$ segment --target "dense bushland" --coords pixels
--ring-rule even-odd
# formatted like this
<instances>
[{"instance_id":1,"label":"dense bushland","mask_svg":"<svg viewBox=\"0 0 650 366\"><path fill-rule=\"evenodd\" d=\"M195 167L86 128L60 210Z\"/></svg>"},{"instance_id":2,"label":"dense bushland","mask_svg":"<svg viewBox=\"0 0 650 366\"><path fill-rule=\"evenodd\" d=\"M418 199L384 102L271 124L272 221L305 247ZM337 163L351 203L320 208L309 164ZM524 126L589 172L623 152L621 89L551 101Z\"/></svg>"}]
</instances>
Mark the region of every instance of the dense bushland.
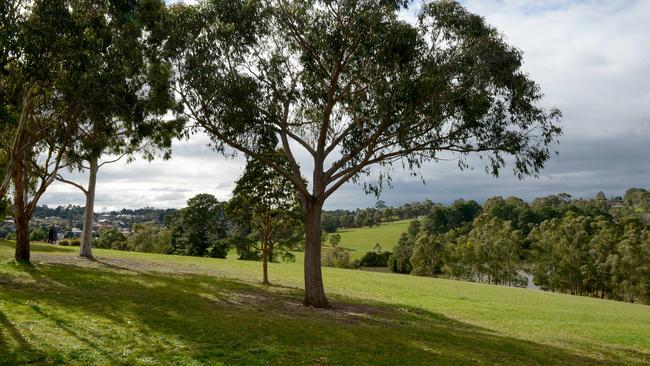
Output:
<instances>
[{"instance_id":1,"label":"dense bushland","mask_svg":"<svg viewBox=\"0 0 650 366\"><path fill-rule=\"evenodd\" d=\"M435 206L428 215L412 222L395 247L388 264L391 271L424 276L446 276L459 279L512 286L528 286L528 275L532 277L534 284L545 290L620 300L650 302L650 230L643 220L650 192L643 189L629 189L623 197L608 199L601 192L593 199L572 199L567 193L534 199L530 204L518 198L493 197L487 200L481 208L473 202L458 201L449 206Z\"/></svg>"}]
</instances>

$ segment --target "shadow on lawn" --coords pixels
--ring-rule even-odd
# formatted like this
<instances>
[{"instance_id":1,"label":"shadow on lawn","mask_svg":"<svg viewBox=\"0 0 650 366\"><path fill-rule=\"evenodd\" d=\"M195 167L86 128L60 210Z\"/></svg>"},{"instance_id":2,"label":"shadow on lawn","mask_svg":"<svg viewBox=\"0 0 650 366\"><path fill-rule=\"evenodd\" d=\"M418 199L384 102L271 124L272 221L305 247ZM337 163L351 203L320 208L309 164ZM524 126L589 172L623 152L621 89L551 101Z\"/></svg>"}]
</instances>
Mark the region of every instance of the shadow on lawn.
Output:
<instances>
[{"instance_id":1,"label":"shadow on lawn","mask_svg":"<svg viewBox=\"0 0 650 366\"><path fill-rule=\"evenodd\" d=\"M230 280L198 275L170 275L135 272L108 264L108 268L42 264L17 268L45 286L11 286L4 307L9 310L28 302L34 319L55 327L80 348L95 352L97 363L137 364L152 359L160 363L186 364L192 362L238 364L370 364L374 365L501 364L606 364L611 363L573 354L563 349L508 337L434 313L414 308L388 306L384 304L360 304L341 297L333 297L335 308L331 310L312 309L299 305L301 291L276 286L265 288ZM59 360L78 362L77 354L47 338L41 340L36 352L25 338L27 330L16 327L0 312L0 346L9 350L8 356L0 356L0 363L25 362L21 355L30 354L43 363ZM17 340L12 345L2 338L3 333ZM639 360L647 354L629 355ZM124 355L123 349L129 349L128 357ZM49 355L44 360L42 351Z\"/></svg>"},{"instance_id":2,"label":"shadow on lawn","mask_svg":"<svg viewBox=\"0 0 650 366\"><path fill-rule=\"evenodd\" d=\"M48 244L44 242L31 242L30 245L32 252L57 253L68 253L72 254L78 251L78 247L62 246L55 244ZM0 240L0 247L4 247L5 250L13 252L15 249L15 242L6 240Z\"/></svg>"}]
</instances>

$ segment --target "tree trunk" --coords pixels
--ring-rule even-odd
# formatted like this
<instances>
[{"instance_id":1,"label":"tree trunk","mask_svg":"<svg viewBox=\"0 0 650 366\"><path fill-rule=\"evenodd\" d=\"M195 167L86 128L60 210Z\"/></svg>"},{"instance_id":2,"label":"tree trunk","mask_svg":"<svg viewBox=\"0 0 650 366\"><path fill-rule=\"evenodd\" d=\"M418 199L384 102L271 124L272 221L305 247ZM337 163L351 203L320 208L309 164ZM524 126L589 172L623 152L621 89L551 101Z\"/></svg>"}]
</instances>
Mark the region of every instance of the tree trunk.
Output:
<instances>
[{"instance_id":1,"label":"tree trunk","mask_svg":"<svg viewBox=\"0 0 650 366\"><path fill-rule=\"evenodd\" d=\"M20 162L16 162L15 170L13 174L13 178L15 191L14 195L15 213L16 238L15 259L20 262L30 262L30 256L29 223L29 215L27 215L26 191L27 189L26 185L27 183L25 168L21 160Z\"/></svg>"},{"instance_id":2,"label":"tree trunk","mask_svg":"<svg viewBox=\"0 0 650 366\"><path fill-rule=\"evenodd\" d=\"M268 246L265 239L262 244L263 274L263 284L270 284L269 280L268 279Z\"/></svg>"},{"instance_id":3,"label":"tree trunk","mask_svg":"<svg viewBox=\"0 0 650 366\"><path fill-rule=\"evenodd\" d=\"M320 308L326 308L330 306L325 293L322 279L321 264L321 215L323 203L315 199L306 203L305 208L305 246L304 269L305 292L304 305Z\"/></svg>"},{"instance_id":4,"label":"tree trunk","mask_svg":"<svg viewBox=\"0 0 650 366\"><path fill-rule=\"evenodd\" d=\"M86 194L86 203L84 213L84 219L79 256L85 258L93 258L92 251L92 233L94 213L94 207L95 197L98 166L98 161L96 158L89 161L90 165L88 186Z\"/></svg>"}]
</instances>

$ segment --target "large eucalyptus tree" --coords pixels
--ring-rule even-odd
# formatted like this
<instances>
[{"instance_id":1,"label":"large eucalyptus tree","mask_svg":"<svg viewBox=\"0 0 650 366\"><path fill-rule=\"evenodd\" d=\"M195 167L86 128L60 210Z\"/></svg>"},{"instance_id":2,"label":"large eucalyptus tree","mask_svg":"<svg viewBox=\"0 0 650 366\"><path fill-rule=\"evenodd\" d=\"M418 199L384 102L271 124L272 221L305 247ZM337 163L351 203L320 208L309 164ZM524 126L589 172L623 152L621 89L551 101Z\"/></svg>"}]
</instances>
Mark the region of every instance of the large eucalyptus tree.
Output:
<instances>
[{"instance_id":1,"label":"large eucalyptus tree","mask_svg":"<svg viewBox=\"0 0 650 366\"><path fill-rule=\"evenodd\" d=\"M137 154L150 161L159 155L166 159L170 157L172 139L180 134L184 125L183 121L164 117L174 105L174 99L170 91L168 69L158 56L156 39L150 36L152 27L156 27L164 3L160 0L139 0L125 3L121 1L79 1L73 9L76 19L83 19L82 27L89 52L85 54L83 80L78 91L85 96L76 107L84 112L78 123L77 139L67 148L66 163L70 168L88 172L88 184L84 185L58 174L56 179L74 186L84 193L86 200L79 256L92 258L91 242L98 171L102 167L125 158L132 160Z\"/></svg>"},{"instance_id":2,"label":"large eucalyptus tree","mask_svg":"<svg viewBox=\"0 0 650 366\"><path fill-rule=\"evenodd\" d=\"M158 22L157 14L165 7L162 0L123 1L119 0L17 0L9 7L17 16L0 18L15 29L8 53L3 42L3 75L0 81L5 97L4 108L7 112L0 130L0 155L6 174L0 193L4 192L12 182L17 234L15 259L29 261L29 221L40 198L65 167L82 167L87 160L92 170L88 197L94 197L95 163L103 153L130 153L148 137L158 146L170 146L172 129L151 116L164 116L173 101L169 88L168 68L158 61L156 44L145 27ZM86 223L86 232L92 228Z\"/></svg>"},{"instance_id":3,"label":"large eucalyptus tree","mask_svg":"<svg viewBox=\"0 0 650 366\"><path fill-rule=\"evenodd\" d=\"M172 57L176 91L184 106L183 115L212 137L214 148L220 152L239 151L272 167L291 181L300 195L305 214L306 236L304 272L306 305L328 307L321 274L321 211L326 200L347 181L359 182L364 175L379 174L379 179L364 185L367 191L378 193L382 182L390 177L390 166L396 162L416 175L423 163L457 156L461 169L467 167L469 153L479 153L486 164L487 173L497 175L507 162L512 162L514 173L520 177L538 172L550 156L550 148L561 131L557 123L561 112L540 107L542 95L538 86L522 70L522 53L505 42L500 34L479 16L469 13L457 1L431 1L420 6L415 24L400 20L398 12L406 6L407 1L371 0L313 1L261 0L235 1L206 0L194 5L177 5L170 8L169 26L172 35L167 44L168 56ZM277 165L259 151L270 134L277 137L290 164L288 168ZM306 157L309 172L298 164Z\"/></svg>"},{"instance_id":4,"label":"large eucalyptus tree","mask_svg":"<svg viewBox=\"0 0 650 366\"><path fill-rule=\"evenodd\" d=\"M79 112L75 107L77 98L77 61L81 50L75 42L75 33L66 15L68 9L57 1L18 1L4 2L2 9L10 11L13 15L1 17L3 34L3 69L0 81L3 97L3 116L0 128L0 159L4 166L5 175L0 188L1 195L12 188L16 229L16 247L15 258L20 261L30 261L29 237L29 222L38 201L52 181L55 174L64 165L63 158L67 147L74 138Z\"/></svg>"}]
</instances>

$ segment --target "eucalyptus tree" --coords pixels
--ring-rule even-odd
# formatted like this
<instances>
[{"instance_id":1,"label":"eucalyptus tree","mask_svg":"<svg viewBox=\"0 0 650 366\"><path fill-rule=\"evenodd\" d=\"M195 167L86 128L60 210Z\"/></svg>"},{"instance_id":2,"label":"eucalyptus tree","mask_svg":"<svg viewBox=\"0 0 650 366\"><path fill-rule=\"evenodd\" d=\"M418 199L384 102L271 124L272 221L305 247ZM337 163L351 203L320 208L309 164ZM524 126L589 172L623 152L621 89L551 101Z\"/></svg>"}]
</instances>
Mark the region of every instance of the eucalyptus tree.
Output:
<instances>
[{"instance_id":1,"label":"eucalyptus tree","mask_svg":"<svg viewBox=\"0 0 650 366\"><path fill-rule=\"evenodd\" d=\"M584 274L582 270L589 261L589 245L593 231L593 218L586 216L581 216L570 213L561 218L556 218L545 221L531 231L529 238L533 241L530 257L533 264L532 269L535 284L546 290L568 292L572 294L584 294Z\"/></svg>"},{"instance_id":2,"label":"eucalyptus tree","mask_svg":"<svg viewBox=\"0 0 650 366\"><path fill-rule=\"evenodd\" d=\"M84 54L85 69L79 91L85 96L77 106L84 114L78 125L77 139L68 149L66 160L71 169L77 169L88 172L88 182L86 186L57 174L56 179L74 186L83 192L86 199L83 228L79 256L92 258L91 244L97 176L101 167L118 161L125 157L130 161L138 154L151 161L158 155L169 159L172 139L183 130L183 121L165 118L165 113L174 106L174 99L169 89L167 67L157 56L156 50L157 42L150 35L152 27L158 27L155 23L165 3L155 0L144 0L124 4L120 1L93 1L79 2L74 10L77 19L81 18L88 53ZM104 155L109 157L100 161Z\"/></svg>"},{"instance_id":3,"label":"eucalyptus tree","mask_svg":"<svg viewBox=\"0 0 650 366\"><path fill-rule=\"evenodd\" d=\"M88 0L27 1L18 11L21 20L17 28L16 45L5 68L9 75L3 79L3 88L10 91L8 123L3 126L3 158L12 181L17 231L16 258L29 261L28 224L39 198L60 173L63 167L81 167L85 159L91 162L104 152L129 151L153 130L160 130L162 125L149 120L151 113L164 114L172 100L167 85L166 68L151 60L156 60L155 41L148 49L141 45L151 40L144 28L156 19L156 11L165 8L161 0L148 0L125 2L117 0L92 1ZM169 136L163 133L162 143L169 145Z\"/></svg>"},{"instance_id":4,"label":"eucalyptus tree","mask_svg":"<svg viewBox=\"0 0 650 366\"><path fill-rule=\"evenodd\" d=\"M522 245L524 237L520 231L514 229L512 223L499 218L482 215L474 221L472 230L468 234L465 239L470 252L469 257L472 264L474 275L479 279L491 283L512 286L526 286L527 282L520 274L523 251Z\"/></svg>"},{"instance_id":5,"label":"eucalyptus tree","mask_svg":"<svg viewBox=\"0 0 650 366\"><path fill-rule=\"evenodd\" d=\"M433 1L421 5L414 25L399 19L399 13L409 2L401 0L318 1L253 0L248 1L205 0L195 5L179 5L170 7L168 51L173 60L176 92L184 105L183 115L211 136L216 150L229 153L234 149L266 164L291 181L301 197L306 228L305 263L305 303L317 307L328 307L321 274L321 211L326 200L348 181L363 183L366 192L378 193L385 182L390 182L391 166L396 163L416 175L424 163L445 158L458 158L460 169L470 166L470 153L481 153L487 174L497 175L508 162L512 162L515 175L519 177L537 173L551 155L551 148L561 131L558 125L560 111L540 107L542 95L537 84L522 71L522 53L506 43L498 31L454 1ZM289 163L289 168L281 166L264 156L257 146L271 134L277 137ZM299 165L300 156L306 156L308 164Z\"/></svg>"},{"instance_id":6,"label":"eucalyptus tree","mask_svg":"<svg viewBox=\"0 0 650 366\"><path fill-rule=\"evenodd\" d=\"M230 213L230 217L249 222L254 229L255 239L261 243L261 247L263 267L263 284L269 284L268 275L268 262L273 261L278 252L278 245L285 244L290 244L298 239L296 228L300 227L301 208L298 196L291 181L259 160L249 159L243 174L237 181L232 197L227 206L227 212ZM265 155L280 166L287 166L288 164L282 151L272 151Z\"/></svg>"},{"instance_id":7,"label":"eucalyptus tree","mask_svg":"<svg viewBox=\"0 0 650 366\"><path fill-rule=\"evenodd\" d=\"M3 56L3 70L1 82L3 91L3 120L1 133L2 143L0 153L5 169L5 178L2 185L2 194L12 185L16 234L16 260L30 261L29 237L29 221L40 198L64 164L63 158L68 146L75 139L76 125L80 114L75 105L82 96L78 93L79 60L84 51L75 41L81 35L72 22L69 10L62 1L16 1L8 8L15 12L11 29L10 48ZM3 23L3 30L7 29Z\"/></svg>"},{"instance_id":8,"label":"eucalyptus tree","mask_svg":"<svg viewBox=\"0 0 650 366\"><path fill-rule=\"evenodd\" d=\"M16 111L11 106L13 92L15 88L12 87L11 76L15 74L11 71L14 67L21 54L21 49L18 44L19 31L25 20L25 8L22 1L10 0L0 0L0 139L3 153L0 159L0 164L2 180L0 187L0 197L4 197L10 187L11 179L11 169L14 161L11 156L7 156L5 147L13 144L11 131L14 130L15 115Z\"/></svg>"}]
</instances>

